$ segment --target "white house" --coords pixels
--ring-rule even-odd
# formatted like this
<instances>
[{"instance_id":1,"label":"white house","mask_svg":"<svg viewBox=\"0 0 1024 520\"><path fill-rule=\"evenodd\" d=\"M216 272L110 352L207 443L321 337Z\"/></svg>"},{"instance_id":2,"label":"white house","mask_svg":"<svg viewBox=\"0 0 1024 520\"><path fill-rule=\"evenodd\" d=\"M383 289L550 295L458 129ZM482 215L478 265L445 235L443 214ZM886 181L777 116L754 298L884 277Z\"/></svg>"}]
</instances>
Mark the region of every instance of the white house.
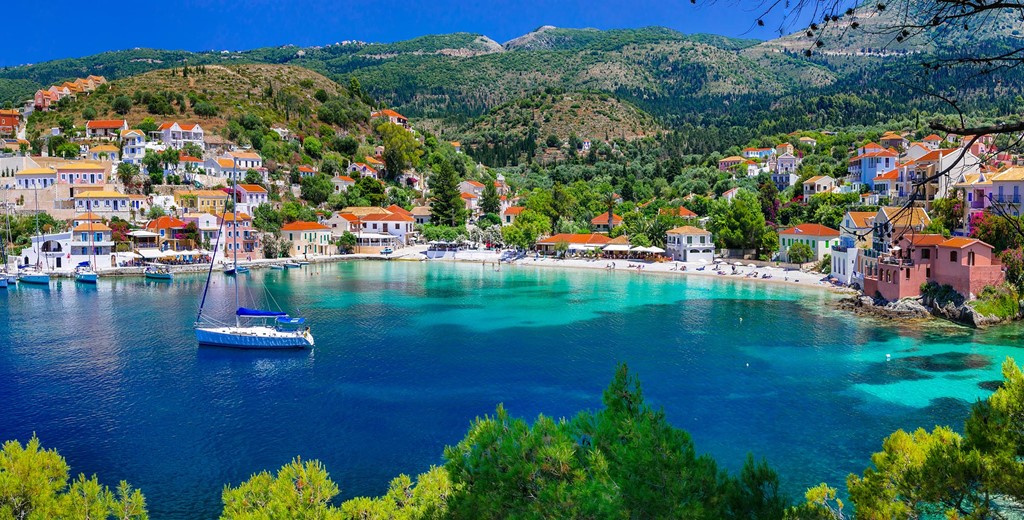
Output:
<instances>
[{"instance_id":1,"label":"white house","mask_svg":"<svg viewBox=\"0 0 1024 520\"><path fill-rule=\"evenodd\" d=\"M379 174L379 170L367 164L358 162L356 163L351 163L346 171L351 174L355 174L359 176L366 176L378 179L380 178Z\"/></svg>"},{"instance_id":2,"label":"white house","mask_svg":"<svg viewBox=\"0 0 1024 520\"><path fill-rule=\"evenodd\" d=\"M776 164L774 171L780 173L795 173L801 162L801 159L795 156L791 152L787 152L779 156L775 162Z\"/></svg>"},{"instance_id":3,"label":"white house","mask_svg":"<svg viewBox=\"0 0 1024 520\"><path fill-rule=\"evenodd\" d=\"M741 188L737 187L728 190L724 192L721 196L721 198L730 203L739 193Z\"/></svg>"},{"instance_id":4,"label":"white house","mask_svg":"<svg viewBox=\"0 0 1024 520\"><path fill-rule=\"evenodd\" d=\"M854 212L850 211L845 214L840 226L840 234L839 243L831 246L831 275L841 283L863 287L863 272L859 271L858 267L861 263L860 254L870 246L873 234L873 224L876 212Z\"/></svg>"},{"instance_id":5,"label":"white house","mask_svg":"<svg viewBox=\"0 0 1024 520\"><path fill-rule=\"evenodd\" d=\"M102 191L84 191L80 192L74 196L74 206L76 211L81 212L85 212L90 211L101 215L112 216L117 216L125 219L129 218L130 214L129 197L122 193L100 190Z\"/></svg>"},{"instance_id":6,"label":"white house","mask_svg":"<svg viewBox=\"0 0 1024 520\"><path fill-rule=\"evenodd\" d=\"M684 262L698 262L713 263L715 247L712 234L706 230L691 226L683 226L668 230L666 238L666 253L674 260Z\"/></svg>"},{"instance_id":7,"label":"white house","mask_svg":"<svg viewBox=\"0 0 1024 520\"><path fill-rule=\"evenodd\" d=\"M111 228L99 222L85 222L72 229L70 243L71 267L83 262L90 262L94 268L104 268L111 267L112 262L116 265L116 259L112 257L114 245Z\"/></svg>"},{"instance_id":8,"label":"white house","mask_svg":"<svg viewBox=\"0 0 1024 520\"><path fill-rule=\"evenodd\" d=\"M415 221L414 217L402 213L394 212L389 214L374 214L365 216L360 219L364 230L373 233L389 234L396 237L399 243L407 246L411 241L415 233L414 229Z\"/></svg>"},{"instance_id":9,"label":"white house","mask_svg":"<svg viewBox=\"0 0 1024 520\"><path fill-rule=\"evenodd\" d=\"M250 169L261 169L263 166L262 158L259 154L251 151L241 151L237 152L230 152L226 155L233 160L234 168L243 174Z\"/></svg>"},{"instance_id":10,"label":"white house","mask_svg":"<svg viewBox=\"0 0 1024 520\"><path fill-rule=\"evenodd\" d=\"M332 178L332 183L334 186L334 193L346 192L350 186L354 185L355 181L351 177L339 175Z\"/></svg>"},{"instance_id":11,"label":"white house","mask_svg":"<svg viewBox=\"0 0 1024 520\"><path fill-rule=\"evenodd\" d=\"M96 162L82 161L77 161L58 165L56 168L59 177L58 181L62 184L76 184L99 185L105 184L108 181L107 176L108 169L110 165Z\"/></svg>"},{"instance_id":12,"label":"white house","mask_svg":"<svg viewBox=\"0 0 1024 520\"><path fill-rule=\"evenodd\" d=\"M109 227L97 222L88 222L80 225L68 232L31 236L31 246L23 249L18 259L19 264L24 265L38 266L45 270L55 270L70 271L80 263L86 262L95 263L95 268L108 268L112 266L112 262L116 262L111 251L114 245Z\"/></svg>"},{"instance_id":13,"label":"white house","mask_svg":"<svg viewBox=\"0 0 1024 520\"><path fill-rule=\"evenodd\" d=\"M145 148L146 140L142 130L130 129L121 132L122 152L121 161L137 165L141 165L141 161L145 154Z\"/></svg>"},{"instance_id":14,"label":"white house","mask_svg":"<svg viewBox=\"0 0 1024 520\"><path fill-rule=\"evenodd\" d=\"M815 194L831 192L835 187L836 183L835 179L829 176L815 176L810 178L803 183L803 193L805 201Z\"/></svg>"},{"instance_id":15,"label":"white house","mask_svg":"<svg viewBox=\"0 0 1024 520\"><path fill-rule=\"evenodd\" d=\"M119 148L110 144L103 144L101 145L93 146L89 148L87 155L90 160L97 161L104 161L119 162Z\"/></svg>"},{"instance_id":16,"label":"white house","mask_svg":"<svg viewBox=\"0 0 1024 520\"><path fill-rule=\"evenodd\" d=\"M86 122L86 137L92 139L114 139L120 136L121 132L128 129L128 124L126 120L91 120Z\"/></svg>"},{"instance_id":17,"label":"white house","mask_svg":"<svg viewBox=\"0 0 1024 520\"><path fill-rule=\"evenodd\" d=\"M826 254L830 254L832 246L839 244L839 231L817 224L806 223L779 232L780 255L787 261L790 248L798 243L803 243L810 247L814 255L812 259L819 262Z\"/></svg>"},{"instance_id":18,"label":"white house","mask_svg":"<svg viewBox=\"0 0 1024 520\"><path fill-rule=\"evenodd\" d=\"M283 239L291 242L292 248L288 254L293 257L307 257L311 255L324 255L331 254L337 250L333 245L332 229L320 223L312 222L297 221L283 225L279 234Z\"/></svg>"},{"instance_id":19,"label":"white house","mask_svg":"<svg viewBox=\"0 0 1024 520\"><path fill-rule=\"evenodd\" d=\"M461 192L468 193L475 195L478 197L482 196L485 186L484 184L477 181L471 180L466 180L459 183L459 188Z\"/></svg>"},{"instance_id":20,"label":"white house","mask_svg":"<svg viewBox=\"0 0 1024 520\"><path fill-rule=\"evenodd\" d=\"M762 159L766 159L776 154L776 150L772 148L758 148L748 147L743 150L743 157L750 159L755 158Z\"/></svg>"},{"instance_id":21,"label":"white house","mask_svg":"<svg viewBox=\"0 0 1024 520\"><path fill-rule=\"evenodd\" d=\"M204 138L204 131L199 124L184 124L176 122L162 123L156 131L152 133L153 138L172 148L179 149L183 148L186 143L191 143L200 147L200 149L205 149Z\"/></svg>"},{"instance_id":22,"label":"white house","mask_svg":"<svg viewBox=\"0 0 1024 520\"><path fill-rule=\"evenodd\" d=\"M267 190L261 186L256 184L238 184L236 187L236 201L238 205L238 211L252 214L255 207L260 205L269 203L269 194Z\"/></svg>"},{"instance_id":23,"label":"white house","mask_svg":"<svg viewBox=\"0 0 1024 520\"><path fill-rule=\"evenodd\" d=\"M513 224L515 220L522 212L526 208L519 206L511 206L502 211L501 222L502 226L508 226ZM607 222L605 222L605 227L607 226Z\"/></svg>"},{"instance_id":24,"label":"white house","mask_svg":"<svg viewBox=\"0 0 1024 520\"><path fill-rule=\"evenodd\" d=\"M31 189L46 188L57 184L57 171L51 168L25 168L15 173L16 184L19 189Z\"/></svg>"}]
</instances>

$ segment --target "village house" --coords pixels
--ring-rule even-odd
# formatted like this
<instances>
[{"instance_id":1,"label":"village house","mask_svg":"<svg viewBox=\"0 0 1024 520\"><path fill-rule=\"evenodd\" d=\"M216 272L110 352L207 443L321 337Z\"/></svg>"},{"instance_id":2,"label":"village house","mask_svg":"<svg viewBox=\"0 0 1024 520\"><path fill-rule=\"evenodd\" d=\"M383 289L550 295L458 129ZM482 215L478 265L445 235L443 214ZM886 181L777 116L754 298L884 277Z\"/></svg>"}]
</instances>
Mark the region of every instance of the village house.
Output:
<instances>
[{"instance_id":1,"label":"village house","mask_svg":"<svg viewBox=\"0 0 1024 520\"><path fill-rule=\"evenodd\" d=\"M18 189L33 189L46 188L57 184L57 171L51 168L38 167L36 168L23 168L15 173L15 182Z\"/></svg>"},{"instance_id":2,"label":"village house","mask_svg":"<svg viewBox=\"0 0 1024 520\"><path fill-rule=\"evenodd\" d=\"M936 150L940 147L944 140L943 138L935 134L932 134L922 139L925 146L932 150Z\"/></svg>"},{"instance_id":3,"label":"village house","mask_svg":"<svg viewBox=\"0 0 1024 520\"><path fill-rule=\"evenodd\" d=\"M399 125L408 129L408 119L395 111L390 109L384 109L382 110L371 112L370 117L371 119L385 118L391 123Z\"/></svg>"},{"instance_id":4,"label":"village house","mask_svg":"<svg viewBox=\"0 0 1024 520\"><path fill-rule=\"evenodd\" d=\"M252 227L252 219L248 214L240 212L227 212L220 217L220 233L224 243L223 249L225 257L233 258L235 254L244 255L246 260L256 257L263 256L259 254L262 250L259 240L259 232Z\"/></svg>"},{"instance_id":5,"label":"village house","mask_svg":"<svg viewBox=\"0 0 1024 520\"><path fill-rule=\"evenodd\" d=\"M108 182L108 176L111 165L96 162L84 161L74 161L57 165L56 170L59 176L58 182L62 184L85 185L101 185Z\"/></svg>"},{"instance_id":6,"label":"village house","mask_svg":"<svg viewBox=\"0 0 1024 520\"><path fill-rule=\"evenodd\" d=\"M482 196L485 186L484 184L477 181L471 180L467 180L460 182L459 187L460 191L465 193L469 193L474 195L478 197Z\"/></svg>"},{"instance_id":7,"label":"village house","mask_svg":"<svg viewBox=\"0 0 1024 520\"><path fill-rule=\"evenodd\" d=\"M1017 166L998 172L979 172L966 175L964 180L954 186L964 190L966 199L964 206L964 217L968 227L967 232L973 231L969 227L972 220L976 215L988 212L999 214L1020 215L1024 214L1024 167Z\"/></svg>"},{"instance_id":8,"label":"village house","mask_svg":"<svg viewBox=\"0 0 1024 520\"><path fill-rule=\"evenodd\" d=\"M289 255L298 258L304 258L309 256L326 255L331 254L334 250L331 228L316 222L297 221L283 225L279 236L292 244Z\"/></svg>"},{"instance_id":9,"label":"village house","mask_svg":"<svg viewBox=\"0 0 1024 520\"><path fill-rule=\"evenodd\" d=\"M355 184L355 180L351 177L343 175L339 175L332 178L332 183L334 187L334 192L337 193L343 192L347 192L348 188Z\"/></svg>"},{"instance_id":10,"label":"village house","mask_svg":"<svg viewBox=\"0 0 1024 520\"><path fill-rule=\"evenodd\" d=\"M130 164L141 165L141 161L145 154L145 148L146 140L142 130L130 129L121 132L122 155L121 160Z\"/></svg>"},{"instance_id":11,"label":"village house","mask_svg":"<svg viewBox=\"0 0 1024 520\"><path fill-rule=\"evenodd\" d=\"M863 272L858 271L860 252L870 247L873 234L873 224L876 212L856 212L850 211L845 214L840 226L840 232L839 243L831 246L831 276L844 285L855 285L863 288Z\"/></svg>"},{"instance_id":12,"label":"village house","mask_svg":"<svg viewBox=\"0 0 1024 520\"><path fill-rule=\"evenodd\" d=\"M357 162L355 163L351 163L347 169L347 173L366 177L370 177L378 180L380 177L379 171L375 168L365 163Z\"/></svg>"},{"instance_id":13,"label":"village house","mask_svg":"<svg viewBox=\"0 0 1024 520\"><path fill-rule=\"evenodd\" d=\"M103 268L110 267L112 263L116 265L116 259L111 258L114 245L111 228L99 222L90 221L81 223L72 229L70 244L70 253L72 257L68 265L77 265L82 262L90 262L94 268Z\"/></svg>"},{"instance_id":14,"label":"village house","mask_svg":"<svg viewBox=\"0 0 1024 520\"><path fill-rule=\"evenodd\" d=\"M808 245L813 253L812 261L821 261L826 254L830 254L832 246L839 244L839 231L819 224L804 223L779 232L779 248L780 254L785 261L789 261L789 252L791 247L798 243Z\"/></svg>"},{"instance_id":15,"label":"village house","mask_svg":"<svg viewBox=\"0 0 1024 520\"><path fill-rule=\"evenodd\" d=\"M119 162L119 155L120 149L116 146L109 144L104 144L90 147L87 154L88 159L95 161L104 161Z\"/></svg>"},{"instance_id":16,"label":"village house","mask_svg":"<svg viewBox=\"0 0 1024 520\"><path fill-rule=\"evenodd\" d=\"M415 206L410 212L415 221L415 225L425 225L430 223L431 219L431 208L428 206Z\"/></svg>"},{"instance_id":17,"label":"village house","mask_svg":"<svg viewBox=\"0 0 1024 520\"><path fill-rule=\"evenodd\" d=\"M692 211L682 206L677 206L673 207L661 208L658 213L662 215L678 217L688 220L698 219L698 215Z\"/></svg>"},{"instance_id":18,"label":"village house","mask_svg":"<svg viewBox=\"0 0 1024 520\"><path fill-rule=\"evenodd\" d=\"M788 154L792 156L795 152L795 147L791 143L786 142L776 145L775 150L776 153L780 158L785 155Z\"/></svg>"},{"instance_id":19,"label":"village house","mask_svg":"<svg viewBox=\"0 0 1024 520\"><path fill-rule=\"evenodd\" d=\"M923 200L929 208L935 199L947 198L952 187L965 179L967 175L978 173L982 164L981 160L966 150L955 148L935 150L909 163L904 175L900 178L901 183L900 192L909 195L913 192L915 185L923 185L919 190L919 200ZM947 172L942 175L935 175L940 172Z\"/></svg>"},{"instance_id":20,"label":"village house","mask_svg":"<svg viewBox=\"0 0 1024 520\"><path fill-rule=\"evenodd\" d=\"M315 176L318 172L313 167L306 165L301 165L297 167L299 178L302 179Z\"/></svg>"},{"instance_id":21,"label":"village house","mask_svg":"<svg viewBox=\"0 0 1024 520\"><path fill-rule=\"evenodd\" d=\"M395 237L398 244L405 245L409 245L416 234L414 230L415 220L410 214L406 214L396 211L389 213L380 213L365 216L361 218L362 229L371 233L389 234Z\"/></svg>"},{"instance_id":22,"label":"village house","mask_svg":"<svg viewBox=\"0 0 1024 520\"><path fill-rule=\"evenodd\" d=\"M719 170L723 171L727 171L732 168L738 165L748 161L744 157L736 156L731 156L720 160L718 163Z\"/></svg>"},{"instance_id":23,"label":"village house","mask_svg":"<svg viewBox=\"0 0 1024 520\"><path fill-rule=\"evenodd\" d=\"M947 285L970 300L986 286L1003 284L1005 277L1002 267L995 256L991 245L973 238L957 237L946 239L940 235L915 234L902 237L892 252L879 258L876 269L865 276L864 293L871 296L878 295L889 301L920 295L922 285L929 282L939 285Z\"/></svg>"},{"instance_id":24,"label":"village house","mask_svg":"<svg viewBox=\"0 0 1024 520\"><path fill-rule=\"evenodd\" d=\"M873 188L873 179L883 173L895 169L898 155L895 151L888 150L874 143L868 143L857 150L857 155L849 161L848 172L852 180Z\"/></svg>"},{"instance_id":25,"label":"village house","mask_svg":"<svg viewBox=\"0 0 1024 520\"><path fill-rule=\"evenodd\" d=\"M740 192L741 188L737 187L723 192L720 198L730 203Z\"/></svg>"},{"instance_id":26,"label":"village house","mask_svg":"<svg viewBox=\"0 0 1024 520\"><path fill-rule=\"evenodd\" d=\"M475 194L466 192L462 192L460 195L461 199L464 201L466 210L469 211L470 215L477 215L479 208L479 197Z\"/></svg>"},{"instance_id":27,"label":"village house","mask_svg":"<svg viewBox=\"0 0 1024 520\"><path fill-rule=\"evenodd\" d=\"M227 156L232 160L234 169L242 176L250 169L259 170L263 168L263 163L262 158L258 153L251 151L237 151L235 152L228 152Z\"/></svg>"},{"instance_id":28,"label":"village house","mask_svg":"<svg viewBox=\"0 0 1024 520\"><path fill-rule=\"evenodd\" d=\"M804 201L808 200L813 195L831 192L836 187L836 180L829 176L814 176L805 181L802 186L803 188Z\"/></svg>"},{"instance_id":29,"label":"village house","mask_svg":"<svg viewBox=\"0 0 1024 520\"><path fill-rule=\"evenodd\" d=\"M204 162L202 159L192 156L187 155L182 152L179 155L179 159L178 164L171 170L176 174L185 177L187 180L189 174L204 172Z\"/></svg>"},{"instance_id":30,"label":"village house","mask_svg":"<svg viewBox=\"0 0 1024 520\"><path fill-rule=\"evenodd\" d=\"M157 130L151 133L152 139L158 141L171 148L182 149L186 143L193 143L201 149L205 149L204 136L204 131L199 124L187 124L175 122L165 122L159 126Z\"/></svg>"},{"instance_id":31,"label":"village house","mask_svg":"<svg viewBox=\"0 0 1024 520\"><path fill-rule=\"evenodd\" d=\"M228 193L220 190L177 190L173 193L175 205L182 210L187 210L220 214L224 212L229 198Z\"/></svg>"},{"instance_id":32,"label":"village house","mask_svg":"<svg viewBox=\"0 0 1024 520\"><path fill-rule=\"evenodd\" d=\"M236 184L236 194L237 211L241 212L252 213L256 207L263 204L267 204L270 202L269 193L265 188L257 184Z\"/></svg>"},{"instance_id":33,"label":"village house","mask_svg":"<svg viewBox=\"0 0 1024 520\"><path fill-rule=\"evenodd\" d=\"M512 225L525 208L520 206L512 206L505 209L502 213L502 225L507 226ZM605 224L607 227L607 220Z\"/></svg>"},{"instance_id":34,"label":"village house","mask_svg":"<svg viewBox=\"0 0 1024 520\"><path fill-rule=\"evenodd\" d=\"M128 202L128 196L124 194L112 191L100 190L81 191L73 197L75 211L80 212L91 212L107 216L108 218L114 216L125 219L130 218L130 210Z\"/></svg>"},{"instance_id":35,"label":"village house","mask_svg":"<svg viewBox=\"0 0 1024 520\"><path fill-rule=\"evenodd\" d=\"M750 159L767 159L772 156L776 154L776 150L772 148L755 148L749 147L744 149L742 153L743 157Z\"/></svg>"},{"instance_id":36,"label":"village house","mask_svg":"<svg viewBox=\"0 0 1024 520\"><path fill-rule=\"evenodd\" d=\"M330 228L332 236L336 239L340 237L346 232L356 232L359 219L355 215L339 212L334 212L329 218L323 221L323 224Z\"/></svg>"},{"instance_id":37,"label":"village house","mask_svg":"<svg viewBox=\"0 0 1024 520\"><path fill-rule=\"evenodd\" d=\"M0 137L5 136L16 137L20 126L21 116L19 110L5 109L0 111Z\"/></svg>"},{"instance_id":38,"label":"village house","mask_svg":"<svg viewBox=\"0 0 1024 520\"><path fill-rule=\"evenodd\" d=\"M609 213L607 211L595 217L590 221L595 233L609 233L614 228L622 224L622 217L613 213L611 216L611 225L609 228Z\"/></svg>"},{"instance_id":39,"label":"village house","mask_svg":"<svg viewBox=\"0 0 1024 520\"><path fill-rule=\"evenodd\" d=\"M902 136L893 132L886 132L879 140L880 145L885 148L904 149L908 146L908 141Z\"/></svg>"},{"instance_id":40,"label":"village house","mask_svg":"<svg viewBox=\"0 0 1024 520\"><path fill-rule=\"evenodd\" d=\"M788 152L781 155L775 160L775 166L774 171L781 174L791 173L795 173L802 161L802 159L793 155L794 154Z\"/></svg>"},{"instance_id":41,"label":"village house","mask_svg":"<svg viewBox=\"0 0 1024 520\"><path fill-rule=\"evenodd\" d=\"M873 191L880 197L884 197L893 201L905 195L899 190L902 185L899 181L900 177L900 169L895 169L888 172L881 174L873 179Z\"/></svg>"},{"instance_id":42,"label":"village house","mask_svg":"<svg viewBox=\"0 0 1024 520\"><path fill-rule=\"evenodd\" d=\"M217 216L211 213L203 212L190 212L184 214L180 219L187 224L195 223L200 235L200 246L204 248L212 248L218 241L220 227L218 224L219 220Z\"/></svg>"},{"instance_id":43,"label":"village house","mask_svg":"<svg viewBox=\"0 0 1024 520\"><path fill-rule=\"evenodd\" d=\"M712 234L706 230L692 226L681 226L668 231L666 235L666 254L676 261L687 262L713 263L714 259L715 246Z\"/></svg>"},{"instance_id":44,"label":"village house","mask_svg":"<svg viewBox=\"0 0 1024 520\"><path fill-rule=\"evenodd\" d=\"M91 120L86 122L86 137L92 139L103 139L110 140L118 138L122 131L128 130L128 124L126 120Z\"/></svg>"},{"instance_id":45,"label":"village house","mask_svg":"<svg viewBox=\"0 0 1024 520\"><path fill-rule=\"evenodd\" d=\"M168 216L162 216L152 220L146 224L145 230L156 234L155 246L162 251L172 250L177 251L186 249L187 244L183 238L182 233L188 224L174 217Z\"/></svg>"},{"instance_id":46,"label":"village house","mask_svg":"<svg viewBox=\"0 0 1024 520\"><path fill-rule=\"evenodd\" d=\"M816 147L817 142L816 139L809 137L799 137L798 142L802 145L809 146L813 148Z\"/></svg>"}]
</instances>

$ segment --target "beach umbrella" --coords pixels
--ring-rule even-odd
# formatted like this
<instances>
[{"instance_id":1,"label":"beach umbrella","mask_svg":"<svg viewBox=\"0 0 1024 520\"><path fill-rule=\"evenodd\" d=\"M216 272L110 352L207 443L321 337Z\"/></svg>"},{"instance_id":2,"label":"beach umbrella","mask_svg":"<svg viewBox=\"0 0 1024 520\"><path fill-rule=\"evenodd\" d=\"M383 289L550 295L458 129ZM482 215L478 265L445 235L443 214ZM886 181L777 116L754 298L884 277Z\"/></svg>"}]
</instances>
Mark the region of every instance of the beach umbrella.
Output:
<instances>
[{"instance_id":1,"label":"beach umbrella","mask_svg":"<svg viewBox=\"0 0 1024 520\"><path fill-rule=\"evenodd\" d=\"M746 265L748 266L746 267L754 268L758 267L755 264L751 263Z\"/></svg>"},{"instance_id":2,"label":"beach umbrella","mask_svg":"<svg viewBox=\"0 0 1024 520\"><path fill-rule=\"evenodd\" d=\"M741 266L743 265L742 262L737 261L736 263L735 261L733 265L737 266Z\"/></svg>"},{"instance_id":3,"label":"beach umbrella","mask_svg":"<svg viewBox=\"0 0 1024 520\"><path fill-rule=\"evenodd\" d=\"M656 246L652 246L648 248L648 252L661 254L660 253L665 253L665 249Z\"/></svg>"}]
</instances>

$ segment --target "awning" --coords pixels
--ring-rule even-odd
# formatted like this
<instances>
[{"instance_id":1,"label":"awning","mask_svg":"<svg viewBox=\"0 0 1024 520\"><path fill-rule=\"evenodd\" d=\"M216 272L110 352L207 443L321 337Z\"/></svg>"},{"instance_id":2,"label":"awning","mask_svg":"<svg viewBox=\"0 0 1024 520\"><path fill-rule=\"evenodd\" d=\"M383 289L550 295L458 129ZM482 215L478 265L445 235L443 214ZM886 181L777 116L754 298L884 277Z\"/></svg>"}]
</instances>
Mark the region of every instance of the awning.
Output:
<instances>
[{"instance_id":1,"label":"awning","mask_svg":"<svg viewBox=\"0 0 1024 520\"><path fill-rule=\"evenodd\" d=\"M157 249L140 249L138 252L141 257L148 260L162 258L168 256L166 253Z\"/></svg>"},{"instance_id":2,"label":"awning","mask_svg":"<svg viewBox=\"0 0 1024 520\"><path fill-rule=\"evenodd\" d=\"M388 234L366 233L357 233L357 239L371 239L380 240L393 239L397 239L397 237L393 235Z\"/></svg>"},{"instance_id":3,"label":"awning","mask_svg":"<svg viewBox=\"0 0 1024 520\"><path fill-rule=\"evenodd\" d=\"M142 230L136 230L128 233L128 235L138 238L155 238L159 236L159 234L153 232Z\"/></svg>"},{"instance_id":4,"label":"awning","mask_svg":"<svg viewBox=\"0 0 1024 520\"><path fill-rule=\"evenodd\" d=\"M568 244L568 249L571 250L585 250L589 249L585 244L581 244L573 243L572 244Z\"/></svg>"},{"instance_id":5,"label":"awning","mask_svg":"<svg viewBox=\"0 0 1024 520\"><path fill-rule=\"evenodd\" d=\"M283 312L262 310L241 307L236 310L236 315L242 317L287 317L287 313Z\"/></svg>"},{"instance_id":6,"label":"awning","mask_svg":"<svg viewBox=\"0 0 1024 520\"><path fill-rule=\"evenodd\" d=\"M656 253L656 254L660 253L664 253L665 251L664 249L656 246L652 246L648 248L647 247L647 251L651 253Z\"/></svg>"},{"instance_id":7,"label":"awning","mask_svg":"<svg viewBox=\"0 0 1024 520\"><path fill-rule=\"evenodd\" d=\"M609 244L603 248L603 251L616 252L625 252L630 250L630 246L623 244Z\"/></svg>"},{"instance_id":8,"label":"awning","mask_svg":"<svg viewBox=\"0 0 1024 520\"><path fill-rule=\"evenodd\" d=\"M134 259L143 258L142 255L132 252L118 252L114 254L118 257L130 258Z\"/></svg>"}]
</instances>

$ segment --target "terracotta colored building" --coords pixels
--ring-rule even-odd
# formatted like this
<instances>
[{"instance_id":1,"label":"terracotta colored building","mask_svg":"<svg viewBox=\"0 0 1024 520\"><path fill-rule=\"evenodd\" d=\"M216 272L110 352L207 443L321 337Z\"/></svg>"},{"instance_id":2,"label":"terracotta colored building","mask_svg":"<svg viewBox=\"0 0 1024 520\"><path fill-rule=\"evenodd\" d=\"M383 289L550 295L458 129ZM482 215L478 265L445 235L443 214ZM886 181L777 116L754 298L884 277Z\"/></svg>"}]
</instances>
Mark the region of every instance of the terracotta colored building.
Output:
<instances>
[{"instance_id":1,"label":"terracotta colored building","mask_svg":"<svg viewBox=\"0 0 1024 520\"><path fill-rule=\"evenodd\" d=\"M994 255L992 246L977 239L958 237L946 239L940 235L925 234L902 237L898 247L879 259L875 272L864 277L864 293L872 296L877 293L887 300L892 301L903 298L919 296L921 285L927 282L950 286L959 293L967 297L978 294L985 286L1002 284L1005 279L1003 268Z\"/></svg>"},{"instance_id":2,"label":"terracotta colored building","mask_svg":"<svg viewBox=\"0 0 1024 520\"><path fill-rule=\"evenodd\" d=\"M0 110L0 136L15 136L20 124L20 113L16 110Z\"/></svg>"}]
</instances>

